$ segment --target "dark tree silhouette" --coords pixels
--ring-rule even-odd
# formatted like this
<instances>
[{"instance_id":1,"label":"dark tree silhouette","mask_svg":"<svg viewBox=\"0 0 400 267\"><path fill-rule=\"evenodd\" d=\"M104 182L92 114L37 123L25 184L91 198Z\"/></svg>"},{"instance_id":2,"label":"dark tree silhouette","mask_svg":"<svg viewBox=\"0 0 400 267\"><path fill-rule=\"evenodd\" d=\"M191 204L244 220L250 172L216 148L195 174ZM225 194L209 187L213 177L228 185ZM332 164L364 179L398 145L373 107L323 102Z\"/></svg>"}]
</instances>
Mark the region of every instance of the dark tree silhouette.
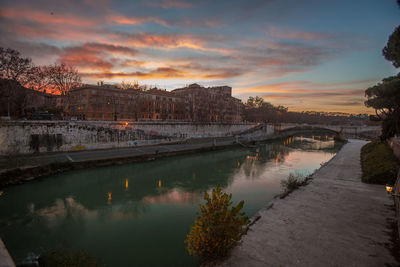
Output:
<instances>
[{"instance_id":1,"label":"dark tree silhouette","mask_svg":"<svg viewBox=\"0 0 400 267\"><path fill-rule=\"evenodd\" d=\"M381 83L367 89L365 93L368 98L365 102L365 106L374 108L376 112L377 118L382 121L382 139L386 139L392 137L396 134L400 133L400 73L399 75L383 79Z\"/></svg>"},{"instance_id":2,"label":"dark tree silhouette","mask_svg":"<svg viewBox=\"0 0 400 267\"><path fill-rule=\"evenodd\" d=\"M51 85L55 89L62 95L67 95L72 88L81 86L81 78L77 70L72 66L67 65L64 63L59 64L55 64L47 67L48 69L48 73Z\"/></svg>"},{"instance_id":3,"label":"dark tree silhouette","mask_svg":"<svg viewBox=\"0 0 400 267\"><path fill-rule=\"evenodd\" d=\"M382 52L384 56L387 60L392 62L393 66L397 68L400 67L400 26L398 26L390 36L386 46L384 47Z\"/></svg>"},{"instance_id":4,"label":"dark tree silhouette","mask_svg":"<svg viewBox=\"0 0 400 267\"><path fill-rule=\"evenodd\" d=\"M7 116L11 116L11 110L12 106L16 106L20 108L25 99L26 95L24 94L25 90L20 90L22 84L27 83L32 70L33 65L30 58L26 58L22 57L20 53L16 50L9 48L6 49L0 46L0 77L2 80L0 87L1 97L6 99L7 103Z\"/></svg>"},{"instance_id":5,"label":"dark tree silhouette","mask_svg":"<svg viewBox=\"0 0 400 267\"><path fill-rule=\"evenodd\" d=\"M381 139L388 139L400 133L400 73L396 76L390 77L383 79L381 83L367 89L364 94L369 98L365 102L365 106L374 108L376 112L376 119L382 121L382 132ZM390 36L387 43L382 52L385 59L392 62L393 66L396 68L400 68L400 26L398 26ZM400 0L396 1L400 6Z\"/></svg>"}]
</instances>

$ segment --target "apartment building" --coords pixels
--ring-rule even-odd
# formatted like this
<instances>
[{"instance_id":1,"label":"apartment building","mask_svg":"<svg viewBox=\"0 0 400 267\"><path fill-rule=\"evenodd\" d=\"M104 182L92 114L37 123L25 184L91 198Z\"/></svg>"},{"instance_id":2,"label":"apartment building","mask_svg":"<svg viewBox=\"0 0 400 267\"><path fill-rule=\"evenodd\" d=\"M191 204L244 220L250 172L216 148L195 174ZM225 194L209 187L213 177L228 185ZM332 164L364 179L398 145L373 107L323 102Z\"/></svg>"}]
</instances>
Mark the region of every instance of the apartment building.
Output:
<instances>
[{"instance_id":1,"label":"apartment building","mask_svg":"<svg viewBox=\"0 0 400 267\"><path fill-rule=\"evenodd\" d=\"M206 122L238 122L242 121L243 105L242 100L232 97L232 88L228 86L208 87L208 89L197 84L192 84L187 87L176 89L171 92L175 94L188 100L188 106L186 106L186 112L188 112L193 121Z\"/></svg>"},{"instance_id":2,"label":"apartment building","mask_svg":"<svg viewBox=\"0 0 400 267\"><path fill-rule=\"evenodd\" d=\"M111 85L85 85L78 88L73 88L70 92L68 98L68 103L66 103L67 117L83 120L190 120L189 114L185 114L185 109L186 101L185 99L165 90L153 89L146 91L132 90L134 89L123 90Z\"/></svg>"}]
</instances>

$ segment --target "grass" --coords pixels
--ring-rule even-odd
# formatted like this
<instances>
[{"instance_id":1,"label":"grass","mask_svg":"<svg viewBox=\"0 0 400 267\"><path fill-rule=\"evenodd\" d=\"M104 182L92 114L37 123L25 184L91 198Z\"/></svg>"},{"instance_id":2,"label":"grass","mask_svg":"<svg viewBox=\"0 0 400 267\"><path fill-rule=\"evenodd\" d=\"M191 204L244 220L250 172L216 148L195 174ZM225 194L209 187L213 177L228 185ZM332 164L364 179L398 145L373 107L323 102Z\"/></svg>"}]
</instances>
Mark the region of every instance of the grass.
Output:
<instances>
[{"instance_id":1,"label":"grass","mask_svg":"<svg viewBox=\"0 0 400 267\"><path fill-rule=\"evenodd\" d=\"M379 184L388 184L393 185L396 181L398 171L399 167L399 164L391 149L386 142L378 141L372 141L362 147L361 152L362 177L362 181L366 183Z\"/></svg>"}]
</instances>

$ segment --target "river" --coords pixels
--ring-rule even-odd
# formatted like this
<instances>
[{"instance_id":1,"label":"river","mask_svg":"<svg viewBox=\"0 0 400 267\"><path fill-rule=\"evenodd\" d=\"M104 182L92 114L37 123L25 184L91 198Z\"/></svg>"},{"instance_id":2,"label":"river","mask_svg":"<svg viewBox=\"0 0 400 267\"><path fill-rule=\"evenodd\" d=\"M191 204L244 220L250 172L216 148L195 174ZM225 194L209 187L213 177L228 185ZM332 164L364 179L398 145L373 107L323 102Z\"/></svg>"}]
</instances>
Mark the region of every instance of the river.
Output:
<instances>
[{"instance_id":1,"label":"river","mask_svg":"<svg viewBox=\"0 0 400 267\"><path fill-rule=\"evenodd\" d=\"M291 173L308 175L334 156L343 145L326 136L292 137L261 144L258 149L233 148L226 150L165 158L150 162L96 168L73 171L40 179L21 185L5 188L0 197L0 235L17 264L51 249L66 247L88 251L100 262L110 266L196 266L198 262L186 253L184 241L201 203L204 192L220 184L226 192L232 193L234 203L245 200L244 210L250 218L282 190L280 182Z\"/></svg>"}]
</instances>

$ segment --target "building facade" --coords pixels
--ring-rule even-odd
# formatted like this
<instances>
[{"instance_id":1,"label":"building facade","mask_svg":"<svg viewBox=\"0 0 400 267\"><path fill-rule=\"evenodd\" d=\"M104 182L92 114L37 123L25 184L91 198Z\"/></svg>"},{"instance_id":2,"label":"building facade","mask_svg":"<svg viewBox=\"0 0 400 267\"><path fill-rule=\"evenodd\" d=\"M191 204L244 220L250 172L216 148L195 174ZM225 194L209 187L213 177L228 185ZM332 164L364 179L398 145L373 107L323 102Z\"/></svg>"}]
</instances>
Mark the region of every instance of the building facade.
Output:
<instances>
[{"instance_id":1,"label":"building facade","mask_svg":"<svg viewBox=\"0 0 400 267\"><path fill-rule=\"evenodd\" d=\"M124 90L111 85L103 85L99 86L93 85L85 85L81 87L72 89L69 93L67 107L67 117L85 120L191 120L185 112L185 99L167 91L157 89L153 89L146 91L141 91L132 89Z\"/></svg>"},{"instance_id":2,"label":"building facade","mask_svg":"<svg viewBox=\"0 0 400 267\"><path fill-rule=\"evenodd\" d=\"M188 102L186 109L193 121L206 122L238 122L242 121L243 105L242 100L232 97L232 88L228 86L210 87L206 88L196 84L192 84L187 87L176 89L171 92L176 95L185 98Z\"/></svg>"},{"instance_id":3,"label":"building facade","mask_svg":"<svg viewBox=\"0 0 400 267\"><path fill-rule=\"evenodd\" d=\"M176 89L170 92L158 89L152 89L145 91L130 89L125 90L111 85L85 85L81 87L72 89L64 100L66 113L66 117L82 120L169 120L205 122L238 122L242 121L243 104L240 100L231 96L232 88L227 86L205 88L197 84L192 84L187 87Z\"/></svg>"}]
</instances>

